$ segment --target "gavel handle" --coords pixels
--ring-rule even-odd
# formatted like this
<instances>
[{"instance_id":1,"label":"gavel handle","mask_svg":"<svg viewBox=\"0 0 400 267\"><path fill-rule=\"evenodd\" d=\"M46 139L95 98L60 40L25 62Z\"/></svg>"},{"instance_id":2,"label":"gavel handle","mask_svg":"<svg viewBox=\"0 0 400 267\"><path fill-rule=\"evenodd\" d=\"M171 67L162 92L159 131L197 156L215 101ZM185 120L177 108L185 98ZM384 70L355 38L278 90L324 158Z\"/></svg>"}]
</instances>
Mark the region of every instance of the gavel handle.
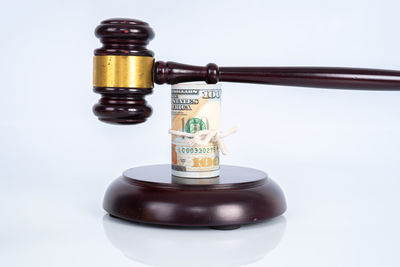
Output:
<instances>
[{"instance_id":1,"label":"gavel handle","mask_svg":"<svg viewBox=\"0 0 400 267\"><path fill-rule=\"evenodd\" d=\"M309 87L343 89L376 90L400 90L400 71L371 69L346 68L328 67L219 67L212 62L204 67L171 62L164 62L160 61L155 64L153 71L153 77L155 82L159 84L167 83L172 84L184 82L199 81L204 81L208 83L227 82L252 83L277 85Z\"/></svg>"}]
</instances>

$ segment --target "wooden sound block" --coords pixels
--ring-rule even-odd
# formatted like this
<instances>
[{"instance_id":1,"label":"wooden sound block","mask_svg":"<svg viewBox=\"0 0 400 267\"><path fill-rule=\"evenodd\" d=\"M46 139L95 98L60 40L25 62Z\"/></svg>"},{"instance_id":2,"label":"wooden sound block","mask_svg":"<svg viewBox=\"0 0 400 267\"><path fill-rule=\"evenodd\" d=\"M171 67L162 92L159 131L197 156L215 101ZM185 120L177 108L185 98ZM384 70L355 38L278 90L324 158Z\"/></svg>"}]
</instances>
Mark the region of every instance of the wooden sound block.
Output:
<instances>
[{"instance_id":1,"label":"wooden sound block","mask_svg":"<svg viewBox=\"0 0 400 267\"><path fill-rule=\"evenodd\" d=\"M281 215L286 209L285 197L279 186L262 171L256 169L234 166L222 165L219 177L202 179L182 178L171 175L171 166L167 164L138 167L126 170L123 174L111 184L106 192L103 205L105 210L113 216L131 221L152 224L176 226L204 226L219 229L235 229L244 224L255 223Z\"/></svg>"}]
</instances>

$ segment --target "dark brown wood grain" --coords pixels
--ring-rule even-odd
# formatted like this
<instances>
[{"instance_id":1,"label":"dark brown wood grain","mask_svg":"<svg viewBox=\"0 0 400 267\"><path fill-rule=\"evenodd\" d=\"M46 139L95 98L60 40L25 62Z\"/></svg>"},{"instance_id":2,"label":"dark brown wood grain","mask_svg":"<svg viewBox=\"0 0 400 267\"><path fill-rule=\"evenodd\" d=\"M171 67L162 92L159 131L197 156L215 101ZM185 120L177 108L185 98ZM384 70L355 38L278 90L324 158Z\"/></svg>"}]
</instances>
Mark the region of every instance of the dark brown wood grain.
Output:
<instances>
[{"instance_id":1,"label":"dark brown wood grain","mask_svg":"<svg viewBox=\"0 0 400 267\"><path fill-rule=\"evenodd\" d=\"M94 51L94 55L121 55L144 56L148 56L152 57L154 53L146 48L147 44L154 38L154 33L151 27L145 22L139 20L119 18L114 19L103 20L100 25L95 30L95 36L99 38L103 46Z\"/></svg>"},{"instance_id":2,"label":"dark brown wood grain","mask_svg":"<svg viewBox=\"0 0 400 267\"><path fill-rule=\"evenodd\" d=\"M139 20L127 19L110 19L102 21L95 31L95 35L102 41L103 46L94 51L94 55L110 55L145 56L151 57L155 54L146 48L147 44L154 38L154 32L147 23ZM152 88L136 88L104 87L93 87L94 92L101 94L101 98L97 104L93 106L93 112L101 121L116 124L135 124L143 122L152 114L152 110L145 100L145 96L152 93Z\"/></svg>"},{"instance_id":3,"label":"dark brown wood grain","mask_svg":"<svg viewBox=\"0 0 400 267\"><path fill-rule=\"evenodd\" d=\"M373 90L400 90L400 71L352 68L324 67L219 67L215 64L211 63L203 67L183 64L174 62L164 62L160 61L155 63L154 76L154 81L159 84L167 83L171 84L194 81L203 81L207 83L228 82L251 83L292 86L323 88L340 89Z\"/></svg>"},{"instance_id":4,"label":"dark brown wood grain","mask_svg":"<svg viewBox=\"0 0 400 267\"><path fill-rule=\"evenodd\" d=\"M219 227L223 229L233 229L241 225L259 222L278 216L285 212L286 208L285 198L279 186L263 172L255 169L232 166L221 166L221 173L218 184L200 185L173 184L169 164L147 166L130 169L112 183L107 190L103 203L104 209L113 216L132 221L152 224L182 226L200 226Z\"/></svg>"},{"instance_id":5,"label":"dark brown wood grain","mask_svg":"<svg viewBox=\"0 0 400 267\"><path fill-rule=\"evenodd\" d=\"M195 81L203 81L207 83L228 82L251 83L275 85L358 90L376 90L380 91L391 90L400 90L400 71L392 70L328 67L218 67L215 63L210 63L205 66L197 66L171 62L157 61L154 66L152 72L153 82L159 84L172 84ZM101 48L95 50L94 55L114 55L145 56L152 57L154 53L145 47L154 36L154 32L146 22L129 19L110 19L104 21L96 28L95 33L103 44ZM94 91L102 96L99 102L92 108L95 114L101 121L119 124L134 124L143 122L151 115L152 110L145 100L145 96L152 93L152 88L123 88L95 87Z\"/></svg>"}]
</instances>

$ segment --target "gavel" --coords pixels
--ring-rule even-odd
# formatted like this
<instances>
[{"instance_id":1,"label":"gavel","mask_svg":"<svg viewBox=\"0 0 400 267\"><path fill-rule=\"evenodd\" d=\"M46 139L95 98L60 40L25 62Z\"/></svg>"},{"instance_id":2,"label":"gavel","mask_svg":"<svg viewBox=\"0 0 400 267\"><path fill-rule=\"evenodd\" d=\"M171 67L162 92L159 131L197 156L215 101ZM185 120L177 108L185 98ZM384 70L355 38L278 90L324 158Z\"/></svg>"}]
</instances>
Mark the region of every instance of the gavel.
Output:
<instances>
[{"instance_id":1,"label":"gavel","mask_svg":"<svg viewBox=\"0 0 400 267\"><path fill-rule=\"evenodd\" d=\"M183 82L202 81L211 84L219 82L233 82L322 88L368 90L400 90L400 71L390 70L326 67L218 67L215 63L210 63L205 66L196 66L172 62L154 61L154 53L146 48L147 44L153 39L154 33L151 27L145 22L139 20L118 18L105 20L96 28L95 34L104 45L94 51L94 92L101 94L101 99L93 108L94 113L101 121L116 124L136 124L144 122L152 114L152 110L144 98L147 94L151 94L154 84L174 84Z\"/></svg>"}]
</instances>

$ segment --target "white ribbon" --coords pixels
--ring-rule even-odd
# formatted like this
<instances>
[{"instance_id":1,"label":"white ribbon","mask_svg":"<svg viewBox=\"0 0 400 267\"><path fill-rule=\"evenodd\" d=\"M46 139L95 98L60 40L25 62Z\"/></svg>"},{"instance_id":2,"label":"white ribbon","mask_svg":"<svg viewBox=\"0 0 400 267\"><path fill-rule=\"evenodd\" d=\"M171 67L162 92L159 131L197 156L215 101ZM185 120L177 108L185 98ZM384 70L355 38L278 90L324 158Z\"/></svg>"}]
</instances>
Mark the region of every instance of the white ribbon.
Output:
<instances>
[{"instance_id":1,"label":"white ribbon","mask_svg":"<svg viewBox=\"0 0 400 267\"><path fill-rule=\"evenodd\" d=\"M206 145L211 142L216 142L222 154L226 155L228 152L226 145L223 139L224 138L234 133L238 130L238 129L237 125L229 130L223 133L221 131L213 130L202 130L195 133L188 133L180 131L172 130L170 128L169 133L172 135L180 136L189 138L189 144L192 146L197 145L199 146Z\"/></svg>"}]
</instances>

